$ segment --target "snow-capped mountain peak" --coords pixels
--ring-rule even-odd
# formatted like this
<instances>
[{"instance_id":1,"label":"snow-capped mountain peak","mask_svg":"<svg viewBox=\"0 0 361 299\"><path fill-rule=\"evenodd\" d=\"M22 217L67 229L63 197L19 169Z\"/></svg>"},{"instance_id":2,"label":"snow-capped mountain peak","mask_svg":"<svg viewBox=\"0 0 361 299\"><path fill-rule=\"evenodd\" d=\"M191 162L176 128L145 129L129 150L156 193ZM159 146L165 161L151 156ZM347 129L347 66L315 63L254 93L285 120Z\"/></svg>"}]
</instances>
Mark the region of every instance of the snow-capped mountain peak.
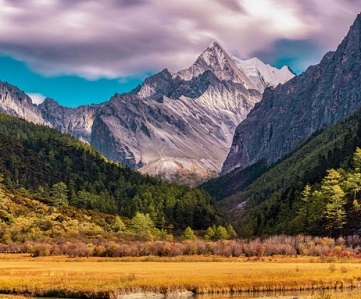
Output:
<instances>
[{"instance_id":1,"label":"snow-capped mountain peak","mask_svg":"<svg viewBox=\"0 0 361 299\"><path fill-rule=\"evenodd\" d=\"M242 70L238 68L231 56L227 53L217 41L212 41L209 45L190 68L178 72L173 76L179 76L183 80L188 81L202 74L208 70L212 71L217 77L220 81L231 81L235 83L240 83L247 89L254 89L253 83Z\"/></svg>"},{"instance_id":2,"label":"snow-capped mountain peak","mask_svg":"<svg viewBox=\"0 0 361 299\"><path fill-rule=\"evenodd\" d=\"M178 76L185 81L189 81L193 78L198 76L209 70L215 74L219 80L230 81L236 83L240 83L247 89L255 89L262 93L266 87L274 86L285 83L294 76L294 73L286 66L279 69L276 68L264 63L256 57L246 60L242 60L234 56L229 55L217 41L212 41L209 45L197 59L193 65L190 68L180 71L172 76L174 77Z\"/></svg>"},{"instance_id":3,"label":"snow-capped mountain peak","mask_svg":"<svg viewBox=\"0 0 361 299\"><path fill-rule=\"evenodd\" d=\"M246 60L242 60L232 55L232 58L237 66L244 71L244 73L248 76L255 86L258 91L262 92L267 87L273 86L277 86L278 84L282 84L286 82L295 76L288 66L284 66L280 69L276 68L264 63L256 57Z\"/></svg>"}]
</instances>

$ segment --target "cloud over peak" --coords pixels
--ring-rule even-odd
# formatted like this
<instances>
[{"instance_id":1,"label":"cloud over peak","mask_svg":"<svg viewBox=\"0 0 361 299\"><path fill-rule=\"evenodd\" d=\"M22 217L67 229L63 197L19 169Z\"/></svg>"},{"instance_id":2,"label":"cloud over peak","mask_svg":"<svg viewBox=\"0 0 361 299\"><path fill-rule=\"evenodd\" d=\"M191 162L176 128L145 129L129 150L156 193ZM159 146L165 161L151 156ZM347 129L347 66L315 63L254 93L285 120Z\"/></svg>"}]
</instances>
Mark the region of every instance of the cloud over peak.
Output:
<instances>
[{"instance_id":1,"label":"cloud over peak","mask_svg":"<svg viewBox=\"0 0 361 299\"><path fill-rule=\"evenodd\" d=\"M0 0L0 53L24 61L34 70L46 75L72 74L92 79L103 77L112 78L131 76L141 76L146 72L156 72L166 67L173 71L184 69L192 63L211 40L219 40L226 50L242 58L253 57L255 53L267 53L268 62L276 61L281 53L276 53L278 40L297 41L301 40L313 45L314 52L305 57L300 52L295 59L308 61L319 59L324 52L335 48L347 31L360 9L361 0L305 0L301 1L295 0L284 1L274 0L199 0L195 2L190 0L176 1L146 0L82 0L78 1L66 0Z\"/></svg>"}]
</instances>

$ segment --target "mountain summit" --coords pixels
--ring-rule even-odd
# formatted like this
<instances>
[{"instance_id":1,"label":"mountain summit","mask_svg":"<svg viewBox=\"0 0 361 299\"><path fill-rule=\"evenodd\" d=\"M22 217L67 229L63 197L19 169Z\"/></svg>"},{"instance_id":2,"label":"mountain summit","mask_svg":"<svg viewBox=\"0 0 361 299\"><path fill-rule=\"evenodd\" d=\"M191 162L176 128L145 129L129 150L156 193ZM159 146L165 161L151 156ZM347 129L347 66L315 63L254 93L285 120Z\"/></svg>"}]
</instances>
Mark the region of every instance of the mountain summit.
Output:
<instances>
[{"instance_id":1,"label":"mountain summit","mask_svg":"<svg viewBox=\"0 0 361 299\"><path fill-rule=\"evenodd\" d=\"M265 87L277 85L284 82L286 77L291 78L294 74L265 65L259 60L253 66L252 61L245 62L247 69L240 66L241 60L232 57L216 42L212 42L190 68L172 74L166 69L146 79L141 86L126 94L116 94L107 102L97 105L88 105L75 108L62 107L52 100L48 99L38 106L33 105L23 93L10 92L10 87L1 89L0 109L36 122L48 125L70 134L91 144L108 158L146 173L168 179L175 179L190 183L194 183L219 173L230 146L236 126L240 123L259 100ZM31 104L22 105L24 99ZM250 70L257 69L255 76ZM18 108L9 110L11 105Z\"/></svg>"},{"instance_id":2,"label":"mountain summit","mask_svg":"<svg viewBox=\"0 0 361 299\"><path fill-rule=\"evenodd\" d=\"M249 77L245 74L241 68L237 67L234 60L231 57L221 46L218 42L212 41L205 51L202 53L191 67L185 70L178 72L177 74L182 80L188 81L195 77L196 77L208 70L212 71L216 76L219 80L230 81L241 84L247 89L255 89Z\"/></svg>"},{"instance_id":3,"label":"mountain summit","mask_svg":"<svg viewBox=\"0 0 361 299\"><path fill-rule=\"evenodd\" d=\"M319 64L308 68L304 73L292 79L283 85L279 86L272 90L268 89L264 93L262 101L256 106L242 123L237 127L230 152L223 166L222 173L227 173L236 168L242 169L264 159L269 166L273 164L289 153L314 133L323 129L335 123L352 112L361 107L361 19L359 14L346 36L335 52L328 52Z\"/></svg>"}]
</instances>

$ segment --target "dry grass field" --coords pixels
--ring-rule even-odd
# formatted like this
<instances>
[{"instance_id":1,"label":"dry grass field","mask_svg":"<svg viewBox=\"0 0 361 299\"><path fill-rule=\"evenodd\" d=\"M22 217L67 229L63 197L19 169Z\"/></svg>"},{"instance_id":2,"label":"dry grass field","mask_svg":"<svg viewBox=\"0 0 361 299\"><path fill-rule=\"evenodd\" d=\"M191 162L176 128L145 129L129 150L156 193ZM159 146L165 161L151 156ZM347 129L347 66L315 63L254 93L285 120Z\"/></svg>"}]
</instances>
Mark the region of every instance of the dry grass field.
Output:
<instances>
[{"instance_id":1,"label":"dry grass field","mask_svg":"<svg viewBox=\"0 0 361 299\"><path fill-rule=\"evenodd\" d=\"M156 292L165 293L180 290L189 290L198 294L211 293L225 293L272 290L298 290L328 288L340 288L359 287L361 280L361 263L357 260L342 262L322 262L319 258L305 257L275 257L262 260L248 260L244 258L196 257L159 258L151 257L121 259L93 258L42 257L34 258L27 255L9 255L1 254L0 259L0 293L18 294L31 296L108 297L125 292ZM320 294L316 294L311 298L317 298ZM346 295L347 299L352 299L351 295ZM329 297L333 299L343 297ZM360 293L357 298L361 298ZM328 297L319 297L324 299Z\"/></svg>"}]
</instances>

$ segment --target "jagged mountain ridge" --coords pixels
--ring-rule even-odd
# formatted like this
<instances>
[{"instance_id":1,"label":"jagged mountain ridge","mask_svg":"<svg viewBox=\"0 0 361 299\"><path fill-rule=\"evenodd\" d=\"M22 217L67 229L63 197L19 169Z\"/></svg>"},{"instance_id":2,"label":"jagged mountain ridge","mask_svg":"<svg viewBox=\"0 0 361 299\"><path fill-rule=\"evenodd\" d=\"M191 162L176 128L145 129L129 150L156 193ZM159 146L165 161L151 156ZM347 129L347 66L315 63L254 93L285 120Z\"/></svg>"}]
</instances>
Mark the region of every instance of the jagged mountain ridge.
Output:
<instances>
[{"instance_id":1,"label":"jagged mountain ridge","mask_svg":"<svg viewBox=\"0 0 361 299\"><path fill-rule=\"evenodd\" d=\"M103 108L93 123L92 144L107 156L113 159L123 157L121 162L153 175L162 175L165 179L180 175L192 175L203 177L218 173L229 149L235 128L245 117L255 104L260 99L261 93L243 71L237 67L234 61L221 47L218 43L212 42L189 69L172 74L167 69L149 78L137 89L126 95L116 95ZM102 140L98 136L111 136L111 138ZM125 145L120 140L128 140Z\"/></svg>"},{"instance_id":2,"label":"jagged mountain ridge","mask_svg":"<svg viewBox=\"0 0 361 299\"><path fill-rule=\"evenodd\" d=\"M76 108L70 108L62 106L52 99L48 98L37 107L41 113L42 118L47 122L51 124L51 128L52 127L66 133L68 133L79 139L90 144L92 127L96 114L101 110L102 104L97 105L95 104L80 106Z\"/></svg>"},{"instance_id":3,"label":"jagged mountain ridge","mask_svg":"<svg viewBox=\"0 0 361 299\"><path fill-rule=\"evenodd\" d=\"M89 143L102 152L106 157L146 173L170 179L182 176L192 176L196 180L219 172L232 141L234 130L259 100L264 87L274 84L283 83L285 76L284 71L273 68L276 77L279 72L280 80L267 81L267 76L259 78L257 82L236 65L236 60L226 53L217 42L212 42L189 69L172 74L166 69L146 79L142 85L127 94L116 94L107 102L97 105L88 105L75 108L62 107L50 98L37 106L30 102L27 108L39 118L32 117L31 121L48 125L70 134ZM19 100L13 99L17 104L14 114L27 119L26 115L20 111L24 108ZM259 86L258 81L264 82L264 86ZM293 75L290 71L288 75L290 79ZM261 70L258 76L262 76Z\"/></svg>"},{"instance_id":4,"label":"jagged mountain ridge","mask_svg":"<svg viewBox=\"0 0 361 299\"><path fill-rule=\"evenodd\" d=\"M242 169L264 159L270 166L292 151L296 146L316 132L328 127L357 109L361 106L361 76L360 72L361 62L361 15L358 15L349 32L335 52L328 52L319 64L308 68L303 74L295 77L283 85L265 91L262 101L256 106L242 123L237 127L230 151L222 169L223 175L237 168Z\"/></svg>"}]
</instances>

